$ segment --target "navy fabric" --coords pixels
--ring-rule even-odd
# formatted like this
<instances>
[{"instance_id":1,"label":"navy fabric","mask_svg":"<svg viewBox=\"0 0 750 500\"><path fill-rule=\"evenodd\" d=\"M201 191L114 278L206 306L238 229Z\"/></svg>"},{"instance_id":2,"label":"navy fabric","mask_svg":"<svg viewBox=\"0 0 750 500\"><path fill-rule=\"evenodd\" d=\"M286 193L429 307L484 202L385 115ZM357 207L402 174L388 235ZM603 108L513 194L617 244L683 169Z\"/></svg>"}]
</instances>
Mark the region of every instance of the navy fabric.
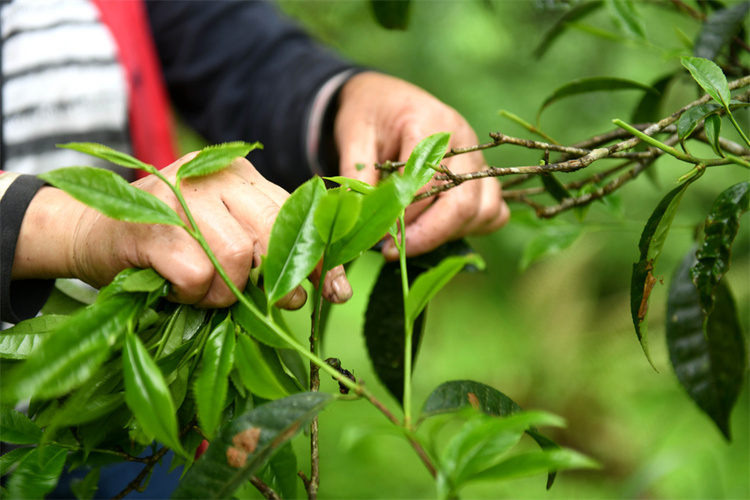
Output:
<instances>
[{"instance_id":1,"label":"navy fabric","mask_svg":"<svg viewBox=\"0 0 750 500\"><path fill-rule=\"evenodd\" d=\"M252 152L248 158L266 178L288 190L294 189L312 176L307 162L305 145L308 117L313 100L320 87L335 75L353 66L315 45L298 26L279 16L274 6L264 1L225 2L221 1L171 1L167 2L147 2L148 12L170 95L182 118L212 143L236 140L261 141L265 150Z\"/></svg>"}]
</instances>

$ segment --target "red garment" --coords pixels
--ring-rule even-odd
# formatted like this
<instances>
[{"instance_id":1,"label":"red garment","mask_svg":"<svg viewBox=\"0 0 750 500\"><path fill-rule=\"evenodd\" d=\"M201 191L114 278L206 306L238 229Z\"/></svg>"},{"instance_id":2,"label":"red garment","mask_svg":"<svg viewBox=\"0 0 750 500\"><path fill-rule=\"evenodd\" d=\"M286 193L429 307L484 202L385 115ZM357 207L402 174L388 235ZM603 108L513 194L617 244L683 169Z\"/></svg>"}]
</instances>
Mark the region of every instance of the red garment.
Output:
<instances>
[{"instance_id":1,"label":"red garment","mask_svg":"<svg viewBox=\"0 0 750 500\"><path fill-rule=\"evenodd\" d=\"M134 154L139 160L160 168L167 166L177 159L174 131L172 126L170 105L161 67L158 58L144 4L139 0L93 0L100 13L102 22L109 27L117 43L119 60L125 69L128 86L128 108L131 139ZM139 171L139 178L146 174Z\"/></svg>"}]
</instances>

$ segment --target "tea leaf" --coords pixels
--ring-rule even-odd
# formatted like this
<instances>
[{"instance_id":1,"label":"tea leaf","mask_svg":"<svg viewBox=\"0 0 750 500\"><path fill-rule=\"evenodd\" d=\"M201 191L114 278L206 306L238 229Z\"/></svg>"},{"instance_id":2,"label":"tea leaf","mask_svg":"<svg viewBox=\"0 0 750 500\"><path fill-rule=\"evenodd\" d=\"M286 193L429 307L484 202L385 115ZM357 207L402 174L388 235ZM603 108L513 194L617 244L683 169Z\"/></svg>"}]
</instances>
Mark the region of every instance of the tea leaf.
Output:
<instances>
[{"instance_id":1,"label":"tea leaf","mask_svg":"<svg viewBox=\"0 0 750 500\"><path fill-rule=\"evenodd\" d=\"M269 346L280 348L291 348L291 346L276 333L269 323L269 318L258 312L267 310L267 302L265 296L261 290L251 284L245 288L244 294L250 301L256 305L256 312L248 308L239 302L231 307L232 318L250 335L257 340Z\"/></svg>"},{"instance_id":2,"label":"tea leaf","mask_svg":"<svg viewBox=\"0 0 750 500\"><path fill-rule=\"evenodd\" d=\"M418 143L412 151L404 167L403 175L403 179L408 183L414 194L423 186L431 180L435 172L429 165L439 165L443 158L447 150L450 139L450 133L436 133L424 139Z\"/></svg>"},{"instance_id":3,"label":"tea leaf","mask_svg":"<svg viewBox=\"0 0 750 500\"><path fill-rule=\"evenodd\" d=\"M719 281L713 293L714 310L706 317L704 313L699 294L690 276L690 268L696 260L691 250L679 266L670 285L667 309L666 334L671 363L680 382L693 400L715 423L727 440L731 440L730 427L730 417L732 409L738 399L747 369L746 344L736 307L729 288L723 281Z\"/></svg>"},{"instance_id":4,"label":"tea leaf","mask_svg":"<svg viewBox=\"0 0 750 500\"><path fill-rule=\"evenodd\" d=\"M608 3L611 11L619 22L625 32L640 39L646 39L645 29L643 20L633 1L629 0L609 0Z\"/></svg>"},{"instance_id":5,"label":"tea leaf","mask_svg":"<svg viewBox=\"0 0 750 500\"><path fill-rule=\"evenodd\" d=\"M3 442L14 444L35 444L40 442L42 435L42 430L25 415L14 409L4 407L0 407L0 432Z\"/></svg>"},{"instance_id":6,"label":"tea leaf","mask_svg":"<svg viewBox=\"0 0 750 500\"><path fill-rule=\"evenodd\" d=\"M715 102L710 102L691 108L684 113L683 113L677 125L679 138L682 140L686 139L695 129L700 122L702 120L719 109L721 109L721 105Z\"/></svg>"},{"instance_id":7,"label":"tea leaf","mask_svg":"<svg viewBox=\"0 0 750 500\"><path fill-rule=\"evenodd\" d=\"M203 457L190 469L173 494L173 498L218 499L231 497L236 490L265 464L273 454L292 438L320 411L334 399L330 394L307 392L290 396L280 400L273 401L248 411L223 426L218 436L214 439ZM235 442L244 434L254 437L254 442L241 444L252 445L252 452L236 447Z\"/></svg>"},{"instance_id":8,"label":"tea leaf","mask_svg":"<svg viewBox=\"0 0 750 500\"><path fill-rule=\"evenodd\" d=\"M361 194L367 194L375 190L375 187L363 181L358 180L347 177L339 176L335 176L331 177L324 177L325 180L331 181L336 183L341 186Z\"/></svg>"},{"instance_id":9,"label":"tea leaf","mask_svg":"<svg viewBox=\"0 0 750 500\"><path fill-rule=\"evenodd\" d=\"M22 447L13 449L6 453L0 456L0 476L5 476L12 467L23 460L28 454L36 449L36 447Z\"/></svg>"},{"instance_id":10,"label":"tea leaf","mask_svg":"<svg viewBox=\"0 0 750 500\"><path fill-rule=\"evenodd\" d=\"M717 156L723 157L724 156L721 150L721 147L719 142L721 130L721 118L716 114L711 114L705 118L705 132L709 143Z\"/></svg>"},{"instance_id":11,"label":"tea leaf","mask_svg":"<svg viewBox=\"0 0 750 500\"><path fill-rule=\"evenodd\" d=\"M362 197L355 193L343 190L340 188L330 190L321 198L318 206L315 210L314 217L314 223L321 240L329 244L339 240L349 232L356 223L360 212Z\"/></svg>"},{"instance_id":12,"label":"tea leaf","mask_svg":"<svg viewBox=\"0 0 750 500\"><path fill-rule=\"evenodd\" d=\"M538 59L542 57L548 50L554 41L562 35L574 22L582 19L590 15L603 6L603 2L597 0L593 1L579 3L569 10L559 19L555 23L545 34L541 42L534 51L534 56Z\"/></svg>"},{"instance_id":13,"label":"tea leaf","mask_svg":"<svg viewBox=\"0 0 750 500\"><path fill-rule=\"evenodd\" d=\"M390 30L406 30L409 22L410 6L410 0L371 0L370 4L377 22L383 27Z\"/></svg>"},{"instance_id":14,"label":"tea leaf","mask_svg":"<svg viewBox=\"0 0 750 500\"><path fill-rule=\"evenodd\" d=\"M274 304L301 283L312 271L321 259L325 247L314 225L314 215L321 198L325 195L325 188L322 179L315 177L296 189L281 207L271 231L267 254L264 263L264 285L269 304Z\"/></svg>"},{"instance_id":15,"label":"tea leaf","mask_svg":"<svg viewBox=\"0 0 750 500\"><path fill-rule=\"evenodd\" d=\"M8 480L7 485L7 498L22 499L31 499L42 498L56 486L66 460L67 449L56 446L43 446L35 448L23 459Z\"/></svg>"},{"instance_id":16,"label":"tea leaf","mask_svg":"<svg viewBox=\"0 0 750 500\"><path fill-rule=\"evenodd\" d=\"M31 355L43 342L48 336L59 328L64 322L68 320L68 316L58 315L44 315L23 321L12 327L5 330L0 333L0 358L7 359L25 359Z\"/></svg>"},{"instance_id":17,"label":"tea leaf","mask_svg":"<svg viewBox=\"0 0 750 500\"><path fill-rule=\"evenodd\" d=\"M165 279L158 274L154 269L140 269L126 277L122 284L122 290L129 292L153 292L159 290L168 284Z\"/></svg>"},{"instance_id":18,"label":"tea leaf","mask_svg":"<svg viewBox=\"0 0 750 500\"><path fill-rule=\"evenodd\" d=\"M73 150L111 162L112 163L126 168L143 170L151 174L156 170L154 166L144 163L130 155L121 152L104 145L96 143L72 142L73 143L61 144L56 145L60 148Z\"/></svg>"},{"instance_id":19,"label":"tea leaf","mask_svg":"<svg viewBox=\"0 0 750 500\"><path fill-rule=\"evenodd\" d=\"M144 432L151 435L179 454L186 455L178 437L176 413L169 389L158 367L147 351L140 339L132 333L126 336L125 346L123 350L123 368L126 403L136 417Z\"/></svg>"},{"instance_id":20,"label":"tea leaf","mask_svg":"<svg viewBox=\"0 0 750 500\"><path fill-rule=\"evenodd\" d=\"M701 26L701 30L695 41L694 48L694 54L696 57L714 60L721 51L741 28L744 19L750 11L750 4L746 2L738 2L736 5L718 10L711 14Z\"/></svg>"},{"instance_id":21,"label":"tea leaf","mask_svg":"<svg viewBox=\"0 0 750 500\"><path fill-rule=\"evenodd\" d=\"M257 142L251 144L245 142L237 141L221 144L208 146L203 149L192 159L181 166L177 173L177 178L178 182L182 179L193 177L209 175L222 170L230 165L232 161L238 158L244 158L251 151L257 149L262 149L262 145Z\"/></svg>"},{"instance_id":22,"label":"tea leaf","mask_svg":"<svg viewBox=\"0 0 750 500\"><path fill-rule=\"evenodd\" d=\"M184 227L186 226L174 210L158 198L127 183L122 177L111 171L90 167L68 167L43 173L38 176L50 184L66 192L74 198L111 218L129 222L173 225Z\"/></svg>"},{"instance_id":23,"label":"tea leaf","mask_svg":"<svg viewBox=\"0 0 750 500\"><path fill-rule=\"evenodd\" d=\"M246 335L239 335L237 339L237 345L235 350L234 363L246 388L254 394L266 399L273 400L283 398L295 392L282 378L288 378L277 358L275 363L271 356L267 356L263 347Z\"/></svg>"},{"instance_id":24,"label":"tea leaf","mask_svg":"<svg viewBox=\"0 0 750 500\"><path fill-rule=\"evenodd\" d=\"M207 340L203 351L201 368L193 386L197 408L197 415L203 431L208 437L212 437L218 426L224 409L228 386L228 377L234 363L235 335L233 325L230 319L226 317L211 333Z\"/></svg>"},{"instance_id":25,"label":"tea leaf","mask_svg":"<svg viewBox=\"0 0 750 500\"><path fill-rule=\"evenodd\" d=\"M731 96L727 80L720 67L710 60L697 57L681 57L682 64L691 74L697 83L716 101L726 108L728 108Z\"/></svg>"},{"instance_id":26,"label":"tea leaf","mask_svg":"<svg viewBox=\"0 0 750 500\"><path fill-rule=\"evenodd\" d=\"M591 469L602 468L597 462L574 450L560 448L556 449L528 452L513 456L493 467L478 473L471 477L467 481L506 480L544 473L550 470L557 471L569 469Z\"/></svg>"},{"instance_id":27,"label":"tea leaf","mask_svg":"<svg viewBox=\"0 0 750 500\"><path fill-rule=\"evenodd\" d=\"M705 170L701 170L699 174L690 178L664 196L650 216L643 230L639 243L640 254L639 261L634 265L631 280L631 315L638 339L649 362L654 366L649 353L647 335L647 322L650 294L657 281L654 270L680 202L689 185L701 176Z\"/></svg>"}]
</instances>

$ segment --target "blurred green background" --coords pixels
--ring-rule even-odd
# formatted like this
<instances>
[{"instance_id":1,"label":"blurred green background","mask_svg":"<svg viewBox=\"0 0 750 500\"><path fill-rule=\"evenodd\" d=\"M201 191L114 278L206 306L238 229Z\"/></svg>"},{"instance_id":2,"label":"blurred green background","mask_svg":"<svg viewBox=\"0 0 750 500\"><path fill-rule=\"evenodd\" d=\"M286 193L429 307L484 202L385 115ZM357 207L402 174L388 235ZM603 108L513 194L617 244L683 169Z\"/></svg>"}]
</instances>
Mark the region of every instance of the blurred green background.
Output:
<instances>
[{"instance_id":1,"label":"blurred green background","mask_svg":"<svg viewBox=\"0 0 750 500\"><path fill-rule=\"evenodd\" d=\"M458 276L433 302L415 371L415 401L418 406L435 387L446 380L475 379L501 390L527 409L542 409L564 416L569 427L548 432L557 442L593 456L604 466L600 471L563 472L549 493L543 476L502 483L477 484L464 490L462 498L750 498L750 418L747 382L732 418L733 442L727 443L681 388L669 365L664 338L664 316L668 279L692 244L695 227L702 222L716 194L733 183L748 179L748 171L737 167L713 168L686 194L656 271L665 282L654 289L649 320L651 352L659 373L650 368L632 329L628 295L631 265L636 260L639 234L652 209L689 167L663 158L656 165L657 183L642 177L618 192L618 203L593 205L583 225L570 213L548 222L538 222L525 206L512 204L513 218L507 227L490 236L470 240L488 262L486 274ZM410 28L403 32L387 31L376 24L367 1L282 1L278 4L322 42L357 63L385 71L421 86L464 114L482 139L491 131L535 139L522 128L497 114L502 108L533 122L538 106L558 87L573 79L592 76L617 76L648 83L680 67L676 55L691 55L683 41L694 38L700 25L673 12L666 2L637 4L644 15L649 43L619 42L574 28L537 61L532 53L544 33L561 14L554 1L412 1ZM383 432L389 423L366 402L337 403L321 415L321 498L430 498L436 494L431 478L404 440ZM391 407L397 406L373 376L361 333L367 298L382 259L371 253L354 264L349 273L356 295L348 305L334 307L323 355L337 357ZM611 118L628 119L641 94L626 91L571 98L552 105L542 116L543 130L565 144L612 129ZM747 333L750 272L748 219L745 215L728 277ZM520 269L525 249L535 237L583 232L572 246ZM538 164L541 154L506 146L486 152L489 165L506 166ZM672 88L662 113L663 117L699 95L687 79ZM309 310L289 315L302 341L306 336ZM604 9L590 25L617 34L618 28ZM306 437L295 440L302 470L309 470ZM336 392L336 383L324 376L322 389ZM748 113L737 116L747 126ZM250 489L242 495L258 496Z\"/></svg>"}]
</instances>

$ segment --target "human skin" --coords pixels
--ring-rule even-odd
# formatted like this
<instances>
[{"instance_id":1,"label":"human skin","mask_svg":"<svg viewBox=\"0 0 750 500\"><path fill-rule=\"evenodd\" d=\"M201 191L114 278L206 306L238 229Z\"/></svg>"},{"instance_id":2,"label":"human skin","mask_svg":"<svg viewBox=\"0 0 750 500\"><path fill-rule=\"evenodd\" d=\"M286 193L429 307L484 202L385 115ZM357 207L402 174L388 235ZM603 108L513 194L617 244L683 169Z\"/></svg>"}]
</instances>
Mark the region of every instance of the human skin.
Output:
<instances>
[{"instance_id":1,"label":"human skin","mask_svg":"<svg viewBox=\"0 0 750 500\"><path fill-rule=\"evenodd\" d=\"M70 277L80 279L97 288L110 282L118 272L128 267L153 268L172 284L169 298L177 302L210 308L229 306L237 300L218 274L198 243L183 228L157 224L138 224L111 219L77 201L58 189L44 186L36 195L29 206L23 221L17 244L12 274L13 279ZM289 195L286 191L263 178L246 158L236 158L228 168L210 176L184 179L181 184L182 193L201 231L233 283L242 290L246 285L251 268L259 265L261 255L265 254L272 226L280 207ZM325 297L333 302L345 302L353 292L340 266L328 274L323 291ZM158 197L179 213L186 220L177 200L169 188L154 175L135 181L133 185ZM281 307L292 309L301 308L307 297L301 286L276 303ZM197 153L190 153L161 171L173 183L178 168ZM315 281L319 280L319 273L311 277Z\"/></svg>"},{"instance_id":2,"label":"human skin","mask_svg":"<svg viewBox=\"0 0 750 500\"><path fill-rule=\"evenodd\" d=\"M472 146L479 143L475 132L460 114L425 91L405 81L375 72L366 72L355 75L342 88L334 132L340 155L340 173L344 176L361 180L373 185L378 182L380 174L373 165L388 160L406 161L414 147L425 137L438 132L452 132L450 147ZM406 211L406 256L418 255L434 249L444 242L470 235L488 234L501 227L509 220L510 211L502 198L500 184L492 177L464 183L437 196L411 205ZM456 174L482 170L486 165L480 152L454 156L442 162ZM398 259L398 252L393 241L388 239L382 251L387 260ZM366 165L364 169L358 170L356 164Z\"/></svg>"}]
</instances>

